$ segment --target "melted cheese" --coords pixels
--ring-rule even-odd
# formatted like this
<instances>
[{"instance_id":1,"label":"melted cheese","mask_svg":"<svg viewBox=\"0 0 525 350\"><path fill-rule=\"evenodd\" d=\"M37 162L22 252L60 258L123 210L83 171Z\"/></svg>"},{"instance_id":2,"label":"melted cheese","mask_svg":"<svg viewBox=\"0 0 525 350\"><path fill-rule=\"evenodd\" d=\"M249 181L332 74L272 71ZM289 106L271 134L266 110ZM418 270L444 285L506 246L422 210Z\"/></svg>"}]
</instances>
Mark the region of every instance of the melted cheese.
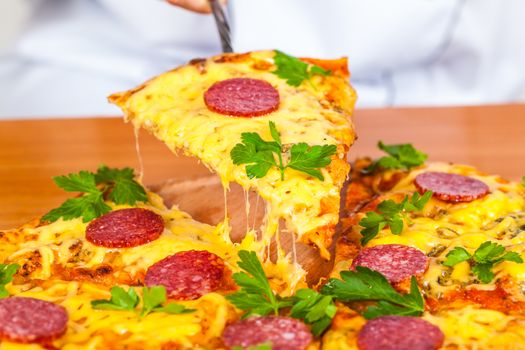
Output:
<instances>
[{"instance_id":1,"label":"melted cheese","mask_svg":"<svg viewBox=\"0 0 525 350\"><path fill-rule=\"evenodd\" d=\"M481 180L489 186L491 192L484 198L467 203L449 204L432 198L421 213L413 215L401 235L393 235L388 228L383 229L377 236L368 243L367 247L384 244L400 244L415 247L432 256L429 268L423 277L423 283L426 294L438 298L450 290L457 289L459 285L476 287L477 283L467 263L458 264L452 268L441 265L447 253L455 247L464 247L472 252L482 243L489 240L503 245L510 251L517 251L525 260L525 234L519 234L525 222L525 197L520 184L503 182L498 177L479 174L471 167L441 163L433 163L413 171L392 189L390 193L401 193L409 195L415 191L413 180L418 174L427 171L441 171L462 174ZM507 276L519 285L525 284L525 264L506 262L494 267L497 277L492 284L499 278ZM357 226L352 228L358 236L361 228ZM339 271L350 263L339 265ZM493 288L486 285L480 288Z\"/></svg>"},{"instance_id":2,"label":"melted cheese","mask_svg":"<svg viewBox=\"0 0 525 350\"><path fill-rule=\"evenodd\" d=\"M511 262L499 263L494 269L496 277L490 284L481 284L471 272L471 268L467 262L460 263L451 268L442 265L447 253L455 247L464 247L472 253L484 241L493 241L503 245L507 250L518 252L525 259L525 190L520 184L506 182L497 177L481 174L471 167L438 163L432 163L412 171L384 196L409 195L416 191L412 181L418 174L428 171L438 171L462 174L479 179L489 186L490 192L486 197L468 203L450 204L432 198L422 212L410 215L410 220L400 235L393 235L389 229L384 229L368 243L367 247L383 244L400 244L418 248L430 256L429 268L421 279L424 295L437 299L438 306L440 299L448 293L459 290L495 290L497 280L507 281L512 300L521 301L525 300L522 290L525 285L525 263L520 264ZM525 317L521 315L507 315L498 311L485 309L466 303L460 303L450 309L437 311L437 315L426 311L422 317L440 328L445 335L444 349L525 349ZM342 323L336 318L332 327L323 338L323 349L357 349L356 341L359 330L366 321L355 313L349 312L354 315ZM352 260L342 260L336 265L332 274L336 278L340 271L346 270L351 266ZM362 228L356 224L348 237L361 237L359 232Z\"/></svg>"},{"instance_id":3,"label":"melted cheese","mask_svg":"<svg viewBox=\"0 0 525 350\"><path fill-rule=\"evenodd\" d=\"M197 311L191 313L174 315L161 312L154 312L141 319L135 312L129 311L97 310L91 308L90 301L98 299L110 299L109 288L91 283L55 281L44 282L44 287L36 287L26 290L26 286L9 286L9 291L19 296L31 297L49 301L64 306L68 312L69 316L67 331L65 335L53 342L56 347L62 349L159 349L170 344L179 349L195 349L206 348L210 344L217 344L227 323L231 322L238 318L238 314L222 295L215 293L210 293L196 300L177 302ZM19 349L40 349L40 345L30 344L19 344L8 342L1 342L0 350Z\"/></svg>"},{"instance_id":4,"label":"melted cheese","mask_svg":"<svg viewBox=\"0 0 525 350\"><path fill-rule=\"evenodd\" d=\"M497 311L481 309L473 307L464 307L466 308L455 310L448 310L437 315L433 315L426 313L423 318L439 327L445 335L445 340L442 348L451 349L465 350L478 349L489 349L512 350L525 349L525 321L524 317L509 316Z\"/></svg>"},{"instance_id":5,"label":"melted cheese","mask_svg":"<svg viewBox=\"0 0 525 350\"><path fill-rule=\"evenodd\" d=\"M317 244L325 258L330 257L325 240L314 240L317 230L330 237L338 220L340 191L343 179L333 177L332 173L326 169L321 169L326 180L322 181L291 169L287 169L284 182L280 178L280 172L273 167L264 178L248 178L244 165L234 165L230 157L230 151L241 139L241 134L247 132L259 133L265 140L272 140L267 123L274 120L280 133L283 144L305 142L311 145L326 144L346 145L338 150L339 159L345 159L345 151L354 140L350 116L356 96L343 78L334 76L324 77L315 76L309 84L304 84L300 87L289 86L284 80L271 73L273 66L273 51L252 52L248 60L216 63L210 58L204 66L188 65L162 75L143 86L128 93L116 94L109 98L123 108L127 118L137 127L143 127L149 130L175 152L179 149L202 160L208 167L219 175L225 188L232 182L237 182L248 190L253 187L268 203L266 226L263 230L263 240L267 245L276 233L279 219L284 218L289 229L300 237L310 233L311 237L304 240ZM230 78L247 76L267 81L279 91L281 101L278 110L268 115L254 118L239 118L222 115L208 110L203 100L203 94L213 83ZM335 86L339 89L344 101L341 108L334 108L320 102L326 99L325 95ZM342 162L345 174L348 170L346 162ZM254 68L255 63L266 67L262 69ZM336 172L339 178L341 171Z\"/></svg>"}]
</instances>

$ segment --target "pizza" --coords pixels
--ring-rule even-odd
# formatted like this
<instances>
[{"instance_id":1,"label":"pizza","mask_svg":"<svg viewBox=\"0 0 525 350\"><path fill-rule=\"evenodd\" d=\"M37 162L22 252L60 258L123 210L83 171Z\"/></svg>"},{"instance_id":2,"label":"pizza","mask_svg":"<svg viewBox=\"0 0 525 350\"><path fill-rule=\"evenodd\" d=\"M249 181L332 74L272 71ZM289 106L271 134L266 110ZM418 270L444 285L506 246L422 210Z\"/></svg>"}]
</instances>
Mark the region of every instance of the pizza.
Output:
<instances>
[{"instance_id":1,"label":"pizza","mask_svg":"<svg viewBox=\"0 0 525 350\"><path fill-rule=\"evenodd\" d=\"M522 349L525 338L525 323L523 287L525 267L522 258L525 251L521 236L525 227L525 189L522 184L510 182L499 177L483 173L470 166L445 163L427 163L408 170L386 169L365 175L371 164L370 158L356 161L347 191L343 224L346 232L337 240L335 263L331 276L337 278L351 271L360 271L363 267L380 272L397 291L408 294L412 277L422 294L422 307L417 316L389 315L379 316L368 314L358 307L341 304L330 330L323 337L324 349ZM402 231L393 230L396 224L388 210L393 206L380 203L402 203L404 199L431 191L432 195L422 209L407 213ZM369 219L376 214L382 215L388 223L380 224L370 231Z\"/></svg>"},{"instance_id":2,"label":"pizza","mask_svg":"<svg viewBox=\"0 0 525 350\"><path fill-rule=\"evenodd\" d=\"M54 177L55 184L73 196L38 219L16 229L0 231L0 349L165 349L288 350L520 349L525 347L524 247L522 237L525 230L525 185L507 181L465 165L426 162L426 155L409 144L378 146L388 154L378 159L357 159L343 191L350 167L345 156L354 138L351 116L355 95L347 81L346 60L331 61L294 58L276 50L241 54L227 54L189 63L128 92L112 95L109 99L123 108L127 120L150 131L174 151L181 150L200 159L220 177L226 191L230 181L257 192L267 203L265 224L260 233L247 227L243 239L232 241L229 218L215 225L199 222L175 206L167 207L160 196L146 188L131 168L100 168ZM343 229L336 239L333 270L313 285L306 285L305 271L292 255L280 247L280 234L289 230L298 241L317 246L320 260L329 258L336 224Z\"/></svg>"},{"instance_id":3,"label":"pizza","mask_svg":"<svg viewBox=\"0 0 525 350\"><path fill-rule=\"evenodd\" d=\"M349 169L345 156L355 137L351 117L356 96L348 82L349 76L346 59L330 60L298 59L277 51L259 51L241 54L225 54L205 59L197 59L184 66L159 76L134 89L110 96L109 100L122 108L126 118L137 128L144 128L161 140L174 152L181 150L187 154L196 157L219 176L225 188L232 182L240 184L247 190L255 190L267 203L265 225L262 230L264 242L268 245L277 232L280 218L285 221L288 229L296 235L299 241L314 244L319 250L322 257L329 259L329 250L338 218L341 189ZM272 155L272 151L277 153L278 160Z\"/></svg>"}]
</instances>

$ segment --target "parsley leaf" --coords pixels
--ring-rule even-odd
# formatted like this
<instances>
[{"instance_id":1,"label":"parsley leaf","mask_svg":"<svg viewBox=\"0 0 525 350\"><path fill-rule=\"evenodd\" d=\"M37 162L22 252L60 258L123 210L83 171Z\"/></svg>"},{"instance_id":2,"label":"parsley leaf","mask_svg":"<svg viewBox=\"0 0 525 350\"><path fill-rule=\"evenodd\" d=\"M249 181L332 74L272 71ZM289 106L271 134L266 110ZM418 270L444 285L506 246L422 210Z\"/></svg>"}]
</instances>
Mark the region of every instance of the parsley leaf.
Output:
<instances>
[{"instance_id":1,"label":"parsley leaf","mask_svg":"<svg viewBox=\"0 0 525 350\"><path fill-rule=\"evenodd\" d=\"M359 225L364 228L360 231L363 236L360 243L364 246L379 233L382 229L388 225L392 233L397 235L401 234L404 228L404 221L409 219L407 213L421 211L432 196L432 191L426 191L422 196L416 191L411 197L405 196L403 200L399 203L389 199L379 203L377 207L377 212L371 211L366 213L364 218L360 220Z\"/></svg>"},{"instance_id":2,"label":"parsley leaf","mask_svg":"<svg viewBox=\"0 0 525 350\"><path fill-rule=\"evenodd\" d=\"M490 241L486 241L479 246L473 254L470 254L464 247L456 247L447 254L443 265L451 267L461 262L468 261L471 266L471 270L474 275L477 276L482 283L489 283L494 279L495 275L492 269L495 265L504 261L508 261L518 263L523 263L523 259L521 258L520 254L516 252L506 251L504 246Z\"/></svg>"},{"instance_id":3,"label":"parsley leaf","mask_svg":"<svg viewBox=\"0 0 525 350\"><path fill-rule=\"evenodd\" d=\"M272 350L272 345L269 343L265 343L257 345L253 346L250 346L246 348L239 346L235 346L231 349L234 350Z\"/></svg>"},{"instance_id":4,"label":"parsley leaf","mask_svg":"<svg viewBox=\"0 0 525 350\"><path fill-rule=\"evenodd\" d=\"M307 174L324 182L324 177L319 169L325 167L331 163L331 156L336 153L337 147L334 145L320 145L310 146L305 143L294 144L290 147L289 156L289 162L285 165L283 161L283 146L278 132L274 122L270 121L269 124L270 131L273 141L264 141L258 133L241 133L241 143L236 144L230 152L231 159L235 165L239 165L246 164L246 172L249 178L260 178L265 176L272 167L277 167L281 174L281 180L284 180L284 173L286 168L291 168Z\"/></svg>"},{"instance_id":5,"label":"parsley leaf","mask_svg":"<svg viewBox=\"0 0 525 350\"><path fill-rule=\"evenodd\" d=\"M108 198L116 204L126 204L133 205L137 202L147 202L147 197L145 189L134 179L135 177L134 170L128 167L120 169L114 168L110 168L105 165L101 165L98 169L95 179L97 184L106 184L108 187Z\"/></svg>"},{"instance_id":6,"label":"parsley leaf","mask_svg":"<svg viewBox=\"0 0 525 350\"><path fill-rule=\"evenodd\" d=\"M134 174L133 169L129 168L117 169L101 165L96 174L87 171L54 177L53 179L56 185L68 192L79 192L84 194L79 197L68 199L59 207L52 210L43 216L43 220L53 222L61 218L68 220L81 217L84 222L88 222L102 215L111 211L111 207L103 199L107 198L117 204L126 204L133 205L138 201L147 201L147 196L145 190L139 183L134 180Z\"/></svg>"},{"instance_id":7,"label":"parsley leaf","mask_svg":"<svg viewBox=\"0 0 525 350\"><path fill-rule=\"evenodd\" d=\"M306 173L324 182L324 178L319 168L325 167L331 163L330 156L336 153L337 147L334 145L321 145L310 146L305 143L299 143L293 145L290 150L290 160L287 167Z\"/></svg>"},{"instance_id":8,"label":"parsley leaf","mask_svg":"<svg viewBox=\"0 0 525 350\"><path fill-rule=\"evenodd\" d=\"M525 187L525 176L523 176L522 179L522 186Z\"/></svg>"},{"instance_id":9,"label":"parsley leaf","mask_svg":"<svg viewBox=\"0 0 525 350\"><path fill-rule=\"evenodd\" d=\"M236 283L241 289L235 293L226 296L227 299L239 309L247 311L243 316L243 318L253 315L265 315L272 314L277 315L281 309L291 307L290 312L291 317L302 319L306 323L312 325L312 333L317 336L321 335L330 324L332 319L337 311L332 296L327 295L323 295L311 289L306 288L298 290L294 296L286 298L282 298L271 290L271 288L262 266L255 253L243 250L239 252L240 261L237 265L246 272L241 272L233 274L233 278Z\"/></svg>"},{"instance_id":10,"label":"parsley leaf","mask_svg":"<svg viewBox=\"0 0 525 350\"><path fill-rule=\"evenodd\" d=\"M186 307L180 304L174 303L170 303L166 305L162 306L162 304L166 302L167 298L166 288L162 286L154 286L150 288L146 287L142 289L143 306L140 315L142 318L152 312L163 312L171 314L175 314L190 313L196 311L192 309L186 309Z\"/></svg>"},{"instance_id":11,"label":"parsley leaf","mask_svg":"<svg viewBox=\"0 0 525 350\"><path fill-rule=\"evenodd\" d=\"M114 310L126 310L130 311L135 309L135 308L139 303L139 297L136 292L134 288L130 287L126 292L122 287L117 286L112 287L110 292L111 296L109 300L97 300L91 301L91 305L93 309Z\"/></svg>"},{"instance_id":12,"label":"parsley leaf","mask_svg":"<svg viewBox=\"0 0 525 350\"><path fill-rule=\"evenodd\" d=\"M330 75L331 72L316 65L306 63L295 57L286 54L278 50L275 50L274 62L277 67L272 73L276 75L280 78L285 79L288 85L297 87L301 85L303 81L311 79L313 75L321 75L325 76Z\"/></svg>"},{"instance_id":13,"label":"parsley leaf","mask_svg":"<svg viewBox=\"0 0 525 350\"><path fill-rule=\"evenodd\" d=\"M43 216L43 220L54 222L61 217L65 220L69 220L79 217L83 217L83 222L87 222L99 216L111 211L111 207L104 203L103 194L96 185L95 174L85 171L81 171L77 174L70 174L63 176L57 176L52 179L57 186L68 192L81 192L85 193L83 196L66 200L60 207L52 210Z\"/></svg>"},{"instance_id":14,"label":"parsley leaf","mask_svg":"<svg viewBox=\"0 0 525 350\"><path fill-rule=\"evenodd\" d=\"M98 193L99 191L96 186L95 175L87 171L82 170L77 174L74 173L62 176L52 177L56 185L61 188L68 192Z\"/></svg>"},{"instance_id":15,"label":"parsley leaf","mask_svg":"<svg viewBox=\"0 0 525 350\"><path fill-rule=\"evenodd\" d=\"M281 146L275 142L264 141L258 133L242 133L241 136L242 143L236 144L230 153L233 163L237 165L246 164L246 172L249 178L261 178L265 176L271 167L275 166L279 167L276 162L274 156L274 152L280 154L281 154ZM282 173L285 170L280 167L282 176L284 176Z\"/></svg>"},{"instance_id":16,"label":"parsley leaf","mask_svg":"<svg viewBox=\"0 0 525 350\"><path fill-rule=\"evenodd\" d=\"M385 315L394 315L417 316L421 315L424 310L424 301L418 287L415 277L411 278L410 294L401 294L396 291L382 274L376 271L361 266L357 266L355 271L345 271L341 273L341 279L331 278L321 290L321 294L330 295L339 300L344 301L377 301L376 305L368 307L363 314L365 318L369 319Z\"/></svg>"},{"instance_id":17,"label":"parsley leaf","mask_svg":"<svg viewBox=\"0 0 525 350\"><path fill-rule=\"evenodd\" d=\"M0 298L4 298L8 296L9 296L9 292L7 290L5 286L12 281L13 277L19 269L21 267L17 264L0 264Z\"/></svg>"},{"instance_id":18,"label":"parsley leaf","mask_svg":"<svg viewBox=\"0 0 525 350\"><path fill-rule=\"evenodd\" d=\"M470 260L471 259L471 255L465 248L461 247L455 247L455 248L448 252L447 256L446 254L446 259L443 265L451 267L459 263Z\"/></svg>"},{"instance_id":19,"label":"parsley leaf","mask_svg":"<svg viewBox=\"0 0 525 350\"><path fill-rule=\"evenodd\" d=\"M291 317L302 319L307 323L312 325L311 331L316 336L320 336L331 323L332 319L335 315L337 309L334 303L332 295L323 295L309 288L305 288L297 291L293 298L294 305L291 309Z\"/></svg>"},{"instance_id":20,"label":"parsley leaf","mask_svg":"<svg viewBox=\"0 0 525 350\"><path fill-rule=\"evenodd\" d=\"M43 220L53 222L57 220L61 217L65 220L70 220L78 217L82 217L84 222L88 222L112 210L111 207L107 205L104 201L101 193L91 193L80 197L66 200L60 207L53 209L42 217Z\"/></svg>"},{"instance_id":21,"label":"parsley leaf","mask_svg":"<svg viewBox=\"0 0 525 350\"><path fill-rule=\"evenodd\" d=\"M242 250L238 254L240 260L237 265L245 272L234 273L232 277L236 283L242 289L225 297L239 309L247 311L243 318L253 315L267 315L271 313L277 315L280 308L290 306L290 302L281 298L273 292L271 288L262 266L255 252Z\"/></svg>"},{"instance_id":22,"label":"parsley leaf","mask_svg":"<svg viewBox=\"0 0 525 350\"><path fill-rule=\"evenodd\" d=\"M388 156L384 156L374 161L371 165L364 169L364 173L371 173L378 169L409 169L413 167L418 166L424 163L428 156L424 153L416 149L410 144L399 144L385 145L382 141L378 141L378 148L390 155Z\"/></svg>"},{"instance_id":23,"label":"parsley leaf","mask_svg":"<svg viewBox=\"0 0 525 350\"><path fill-rule=\"evenodd\" d=\"M166 289L162 286L155 286L150 288L146 287L142 287L142 308L139 314L141 318L152 312L163 312L173 314L177 314L193 312L194 310L185 308L185 306L174 303L170 303L163 306L161 305L166 302ZM112 310L138 311L136 309L140 302L140 298L133 287L130 287L127 291L118 286L111 287L111 298L108 300L94 300L90 302L93 309Z\"/></svg>"}]
</instances>

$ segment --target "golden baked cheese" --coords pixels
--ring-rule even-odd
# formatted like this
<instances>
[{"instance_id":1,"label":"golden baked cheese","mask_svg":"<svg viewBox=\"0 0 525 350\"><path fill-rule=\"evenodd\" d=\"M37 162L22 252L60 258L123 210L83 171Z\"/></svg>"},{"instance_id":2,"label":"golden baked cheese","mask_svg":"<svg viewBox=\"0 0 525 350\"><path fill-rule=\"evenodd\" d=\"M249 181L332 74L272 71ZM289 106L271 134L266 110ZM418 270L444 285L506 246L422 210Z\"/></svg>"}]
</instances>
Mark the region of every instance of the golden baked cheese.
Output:
<instances>
[{"instance_id":1,"label":"golden baked cheese","mask_svg":"<svg viewBox=\"0 0 525 350\"><path fill-rule=\"evenodd\" d=\"M151 313L141 318L137 313L130 311L92 309L90 302L99 299L110 299L109 287L88 282L66 281L52 279L20 285L12 285L8 287L12 295L35 298L52 302L62 306L67 310L69 317L66 334L51 343L55 347L61 349L195 349L208 349L222 346L220 339L225 326L239 318L237 311L220 293L209 293L196 300L176 302L196 311L184 314L170 314L162 312ZM40 344L21 344L3 340L0 344L0 350L45 349Z\"/></svg>"},{"instance_id":2,"label":"golden baked cheese","mask_svg":"<svg viewBox=\"0 0 525 350\"><path fill-rule=\"evenodd\" d=\"M228 270L234 273L237 269L238 251L243 250L255 251L262 256L266 253L265 246L255 238L254 233L248 233L240 243L233 243L230 239L227 225L212 226L195 221L187 214L174 207L170 209L165 207L160 196L148 191L149 203L138 203L138 207L151 210L162 216L165 226L163 233L157 239L145 244L129 248L109 248L97 246L86 240L85 235L87 223L83 223L81 218L70 220L60 219L52 223L35 223L22 226L17 230L0 231L0 240L2 248L0 252L0 261L7 263L15 263L21 266L17 279L21 282L36 279L44 280L54 278L67 280L88 281L100 283L110 286L117 284L139 285L143 283L146 269L166 257L182 251L195 250L204 250L212 252L223 259ZM287 258L277 263L265 262L265 268L275 289L285 294L289 294L304 285L304 271L294 264L289 264ZM107 202L114 210L130 207Z\"/></svg>"},{"instance_id":3,"label":"golden baked cheese","mask_svg":"<svg viewBox=\"0 0 525 350\"><path fill-rule=\"evenodd\" d=\"M348 188L346 200L346 218L342 220L346 231L337 242L335 264L331 275L337 278L342 271L351 269L352 262L363 248L360 242L362 226L358 225L368 212L377 210L377 206L381 201L389 199L399 202L406 195L410 196L417 191L414 181L417 175L432 172L463 175L479 180L488 186L488 195L468 202L452 203L432 197L420 212L410 213L404 229L399 235L393 234L388 226L381 229L377 235L366 244L366 248L394 244L412 247L422 251L429 259L428 269L417 279L425 299L426 309L422 318L439 327L444 334L443 349L523 349L525 342L525 297L522 290L525 285L525 264L507 261L494 265L495 278L490 283L483 283L472 271L472 267L466 260L451 267L443 265L448 253L457 247L462 247L471 253L486 241L500 244L509 252L515 252L525 259L525 190L521 184L510 182L499 177L483 173L470 166L445 163L429 163L415 168L410 171L386 170L370 175L363 175L360 171L371 163L366 160L358 160L353 171L353 181ZM357 349L356 336L367 321L357 313L341 305L338 315L323 339L323 349ZM400 284L395 287L404 290L407 285Z\"/></svg>"},{"instance_id":4,"label":"golden baked cheese","mask_svg":"<svg viewBox=\"0 0 525 350\"><path fill-rule=\"evenodd\" d=\"M314 75L298 86L292 86L275 74L274 51L259 51L242 54L226 54L192 62L157 77L132 90L111 95L109 100L122 108L126 118L137 128L144 128L161 140L174 152L180 150L199 159L208 167L219 175L225 188L232 182L240 183L246 190L255 189L267 203L267 218L263 236L264 243L268 245L278 229L279 219L284 219L289 230L297 234L300 241L315 244L324 258L330 257L328 251L338 219L340 191L349 169L346 159L346 153L355 139L351 117L356 96L349 84L346 59L336 60L304 60L330 70L328 75ZM330 166L322 169L322 180L290 168L286 169L283 180L278 169L273 167L262 178L248 177L245 165L235 165L229 155L235 145L241 142L241 134L251 132L257 133L265 140L272 140L268 126L270 121L276 125L284 146L305 142L309 145L337 145L337 152L331 158ZM215 112L208 108L203 96L213 84L234 78L252 79L269 83L278 92L279 102L277 109L263 115L248 117L231 116Z\"/></svg>"}]
</instances>

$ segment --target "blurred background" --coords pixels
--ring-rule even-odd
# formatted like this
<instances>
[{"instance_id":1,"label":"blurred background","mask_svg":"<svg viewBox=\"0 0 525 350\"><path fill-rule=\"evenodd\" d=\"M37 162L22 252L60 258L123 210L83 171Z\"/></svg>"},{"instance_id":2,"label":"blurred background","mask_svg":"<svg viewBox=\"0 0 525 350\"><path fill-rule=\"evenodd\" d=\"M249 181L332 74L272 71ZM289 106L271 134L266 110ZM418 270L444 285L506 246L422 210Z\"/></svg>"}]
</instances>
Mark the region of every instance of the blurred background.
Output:
<instances>
[{"instance_id":1,"label":"blurred background","mask_svg":"<svg viewBox=\"0 0 525 350\"><path fill-rule=\"evenodd\" d=\"M230 0L227 9L231 23L234 49L239 52L251 50L277 48L294 55L326 58L348 56L352 75L351 81L359 95L358 107L478 105L521 102L525 100L525 1L521 0L325 0ZM196 57L204 57L220 53L218 34L211 16L194 13L161 0L0 0L0 119L69 116L119 115L118 110L106 102L106 96L114 92L131 88L154 76Z\"/></svg>"}]
</instances>

